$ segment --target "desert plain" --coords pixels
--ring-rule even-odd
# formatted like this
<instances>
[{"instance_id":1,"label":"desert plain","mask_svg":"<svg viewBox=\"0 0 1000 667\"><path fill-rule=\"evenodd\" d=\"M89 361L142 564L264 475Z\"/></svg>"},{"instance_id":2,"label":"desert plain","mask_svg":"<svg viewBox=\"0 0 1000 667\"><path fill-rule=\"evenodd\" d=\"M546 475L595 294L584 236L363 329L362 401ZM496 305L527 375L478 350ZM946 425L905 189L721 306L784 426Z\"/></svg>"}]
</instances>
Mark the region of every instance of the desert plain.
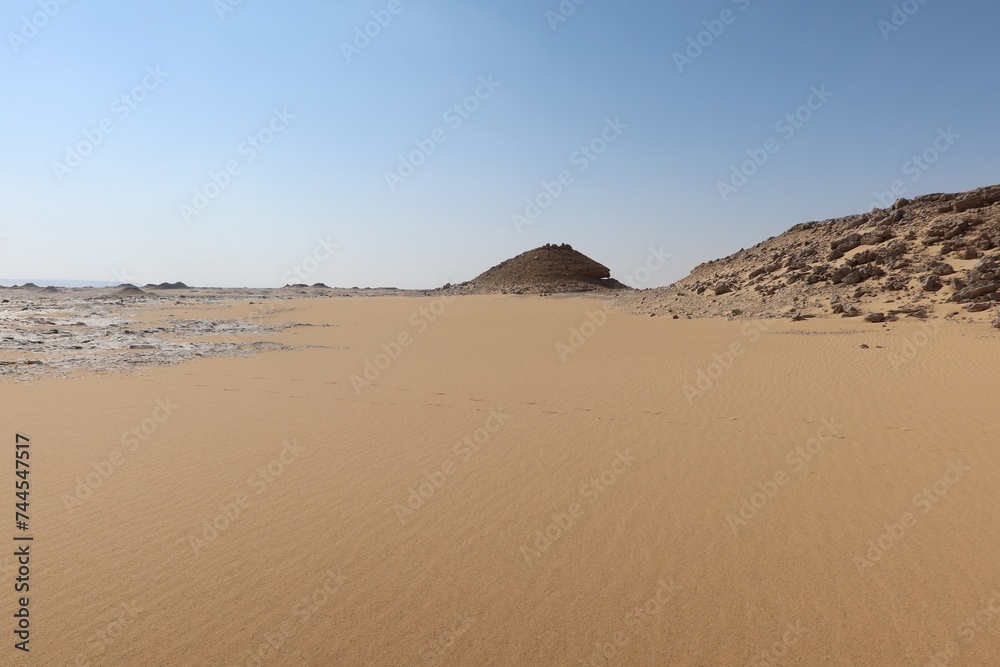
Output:
<instances>
[{"instance_id":1,"label":"desert plain","mask_svg":"<svg viewBox=\"0 0 1000 667\"><path fill-rule=\"evenodd\" d=\"M322 298L289 292L273 302L250 294L118 302L116 312L76 312L83 297L32 305L5 326L58 337L74 326L105 333L116 316L118 349L88 353L110 355L104 371L41 345L5 354L0 390L6 439L22 433L32 441L31 650L27 664L56 665L996 665L1000 650L1000 426L996 418L999 333L986 322L905 319L879 324L840 318L783 319L652 317L598 296L422 295ZM9 550L0 560L6 581L18 568ZM13 599L4 595L2 615L12 627Z\"/></svg>"}]
</instances>

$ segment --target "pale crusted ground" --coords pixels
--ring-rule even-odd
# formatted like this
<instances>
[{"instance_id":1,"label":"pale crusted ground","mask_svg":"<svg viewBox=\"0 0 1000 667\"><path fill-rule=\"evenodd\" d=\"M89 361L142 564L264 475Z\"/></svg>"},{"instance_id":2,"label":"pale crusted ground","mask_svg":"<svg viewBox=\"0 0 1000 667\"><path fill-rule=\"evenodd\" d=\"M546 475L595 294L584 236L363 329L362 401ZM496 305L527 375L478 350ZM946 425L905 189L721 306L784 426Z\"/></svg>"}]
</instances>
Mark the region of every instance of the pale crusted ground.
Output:
<instances>
[{"instance_id":1,"label":"pale crusted ground","mask_svg":"<svg viewBox=\"0 0 1000 667\"><path fill-rule=\"evenodd\" d=\"M950 655L948 664L991 665L1000 653L1000 471L997 332L985 325L903 321L883 327L852 320L734 322L641 317L602 310L599 300L483 297L291 300L259 322L273 328L260 338L295 349L146 367L139 373L0 380L5 438L21 431L32 438L33 633L30 664L157 665L600 665L662 665L924 665L934 653ZM187 316L220 321L253 317L255 306L243 301L201 305ZM12 619L11 594L0 596L0 617ZM9 579L13 558L0 557Z\"/></svg>"}]
</instances>

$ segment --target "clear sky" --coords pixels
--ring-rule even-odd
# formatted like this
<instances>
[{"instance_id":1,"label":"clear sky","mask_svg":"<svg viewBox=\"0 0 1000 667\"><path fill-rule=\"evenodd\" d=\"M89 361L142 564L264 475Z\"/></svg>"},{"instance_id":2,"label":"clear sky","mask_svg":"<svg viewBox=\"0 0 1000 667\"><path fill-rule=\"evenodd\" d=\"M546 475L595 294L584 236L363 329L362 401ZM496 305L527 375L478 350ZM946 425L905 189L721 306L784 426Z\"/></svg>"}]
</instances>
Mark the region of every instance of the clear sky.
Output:
<instances>
[{"instance_id":1,"label":"clear sky","mask_svg":"<svg viewBox=\"0 0 1000 667\"><path fill-rule=\"evenodd\" d=\"M470 0L147 0L131 3L102 0L7 0L0 9L0 134L0 277L145 282L177 281L212 286L279 286L287 282L323 282L338 286L433 287L466 280L504 259L545 243L568 243L626 277L648 261L651 247L672 257L641 286L667 285L703 261L727 255L800 223L868 210L893 184L907 195L970 189L1000 182L1000 87L998 83L1000 4L993 0L926 0L888 1L721 0L677 2L652 0L511 0L484 3Z\"/></svg>"}]
</instances>

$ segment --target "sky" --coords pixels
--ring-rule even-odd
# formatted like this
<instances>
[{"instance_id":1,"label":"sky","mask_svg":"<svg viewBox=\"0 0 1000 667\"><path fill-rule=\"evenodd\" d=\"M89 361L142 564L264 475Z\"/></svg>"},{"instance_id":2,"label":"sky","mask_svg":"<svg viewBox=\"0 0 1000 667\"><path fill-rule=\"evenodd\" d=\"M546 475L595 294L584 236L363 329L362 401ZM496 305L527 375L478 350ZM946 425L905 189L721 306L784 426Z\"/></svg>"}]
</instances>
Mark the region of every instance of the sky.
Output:
<instances>
[{"instance_id":1,"label":"sky","mask_svg":"<svg viewBox=\"0 0 1000 667\"><path fill-rule=\"evenodd\" d=\"M290 283L427 288L468 280L506 258L546 243L569 243L636 287L656 287L681 279L697 264L749 247L800 222L848 215L924 193L962 191L999 182L998 78L1000 5L993 0L841 0L821 3L796 0L510 0L484 3L465 0L148 0L131 4L105 0L6 0L0 11L0 278L269 287Z\"/></svg>"}]
</instances>

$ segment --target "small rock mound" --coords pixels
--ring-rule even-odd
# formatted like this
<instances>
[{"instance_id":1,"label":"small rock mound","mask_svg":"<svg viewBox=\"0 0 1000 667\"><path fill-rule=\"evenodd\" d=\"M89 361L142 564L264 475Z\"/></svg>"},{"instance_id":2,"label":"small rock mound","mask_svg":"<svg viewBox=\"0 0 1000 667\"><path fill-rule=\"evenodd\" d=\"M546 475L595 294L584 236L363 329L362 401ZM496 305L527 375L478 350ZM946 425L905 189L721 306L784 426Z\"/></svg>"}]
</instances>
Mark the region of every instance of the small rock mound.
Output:
<instances>
[{"instance_id":1,"label":"small rock mound","mask_svg":"<svg viewBox=\"0 0 1000 667\"><path fill-rule=\"evenodd\" d=\"M132 284L124 284L119 287L121 288L116 292L118 295L129 296L136 296L145 295L148 293Z\"/></svg>"},{"instance_id":2,"label":"small rock mound","mask_svg":"<svg viewBox=\"0 0 1000 667\"><path fill-rule=\"evenodd\" d=\"M476 293L502 293L525 294L581 292L600 290L630 289L613 278L609 269L572 248L569 244L558 245L549 244L509 259L490 269L471 281L460 286Z\"/></svg>"}]
</instances>

